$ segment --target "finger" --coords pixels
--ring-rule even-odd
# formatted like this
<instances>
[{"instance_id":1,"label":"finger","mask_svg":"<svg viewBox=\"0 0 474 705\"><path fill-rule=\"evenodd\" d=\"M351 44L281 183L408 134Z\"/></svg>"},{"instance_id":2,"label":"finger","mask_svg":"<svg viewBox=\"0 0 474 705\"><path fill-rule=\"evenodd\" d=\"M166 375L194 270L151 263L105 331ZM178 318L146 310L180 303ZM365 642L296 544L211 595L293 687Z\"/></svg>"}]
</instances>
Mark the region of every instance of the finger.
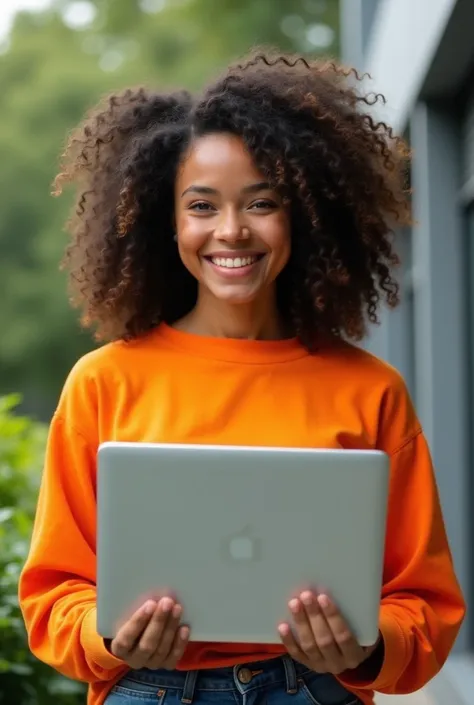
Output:
<instances>
[{"instance_id":1,"label":"finger","mask_svg":"<svg viewBox=\"0 0 474 705\"><path fill-rule=\"evenodd\" d=\"M282 642L290 656L296 661L308 665L308 658L302 650L295 639L290 626L286 623L281 623L278 627L278 631Z\"/></svg>"},{"instance_id":2,"label":"finger","mask_svg":"<svg viewBox=\"0 0 474 705\"><path fill-rule=\"evenodd\" d=\"M133 655L148 659L152 657L161 641L162 637L175 605L174 601L170 598L165 597L160 600L147 626L133 651Z\"/></svg>"},{"instance_id":3,"label":"finger","mask_svg":"<svg viewBox=\"0 0 474 705\"><path fill-rule=\"evenodd\" d=\"M178 629L168 658L163 665L163 668L173 671L183 656L189 641L190 632L189 627L183 626Z\"/></svg>"},{"instance_id":4,"label":"finger","mask_svg":"<svg viewBox=\"0 0 474 705\"><path fill-rule=\"evenodd\" d=\"M180 620L182 615L182 608L180 604L175 603L170 613L167 621L161 633L160 638L155 643L155 650L151 657L151 660L161 662L165 661L170 655L179 627Z\"/></svg>"},{"instance_id":5,"label":"finger","mask_svg":"<svg viewBox=\"0 0 474 705\"><path fill-rule=\"evenodd\" d=\"M133 651L140 636L148 624L156 608L156 603L151 600L145 603L122 627L118 632L111 644L112 653L119 658L123 658L128 655Z\"/></svg>"},{"instance_id":6,"label":"finger","mask_svg":"<svg viewBox=\"0 0 474 705\"><path fill-rule=\"evenodd\" d=\"M292 599L289 603L290 610L293 616L296 633L296 639L299 644L301 649L312 661L319 660L323 658L315 640L315 636L305 608L301 601L297 599Z\"/></svg>"},{"instance_id":7,"label":"finger","mask_svg":"<svg viewBox=\"0 0 474 705\"><path fill-rule=\"evenodd\" d=\"M318 598L318 603L329 627L340 652L342 655L347 668L356 668L365 658L364 650L359 644L336 605L331 601L327 595L320 595Z\"/></svg>"},{"instance_id":8,"label":"finger","mask_svg":"<svg viewBox=\"0 0 474 705\"><path fill-rule=\"evenodd\" d=\"M306 591L301 596L301 601L303 605L314 636L315 642L324 660L328 665L328 669L332 672L344 671L342 654L339 649L332 632L327 622L324 614L319 604L318 599L313 593Z\"/></svg>"}]
</instances>

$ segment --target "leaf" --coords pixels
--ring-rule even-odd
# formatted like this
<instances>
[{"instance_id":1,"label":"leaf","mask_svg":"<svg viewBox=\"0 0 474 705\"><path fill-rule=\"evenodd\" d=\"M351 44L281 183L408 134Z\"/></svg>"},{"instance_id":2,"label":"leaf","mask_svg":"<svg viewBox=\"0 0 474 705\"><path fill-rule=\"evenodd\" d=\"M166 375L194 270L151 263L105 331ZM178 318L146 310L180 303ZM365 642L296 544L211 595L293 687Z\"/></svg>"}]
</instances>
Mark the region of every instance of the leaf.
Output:
<instances>
[{"instance_id":1,"label":"leaf","mask_svg":"<svg viewBox=\"0 0 474 705\"><path fill-rule=\"evenodd\" d=\"M23 676L30 676L33 672L33 671L32 667L26 664L11 664L9 670L16 675Z\"/></svg>"},{"instance_id":2,"label":"leaf","mask_svg":"<svg viewBox=\"0 0 474 705\"><path fill-rule=\"evenodd\" d=\"M1 509L0 510L0 524L5 523L10 520L13 516L14 512L13 508L6 507Z\"/></svg>"},{"instance_id":3,"label":"leaf","mask_svg":"<svg viewBox=\"0 0 474 705\"><path fill-rule=\"evenodd\" d=\"M78 694L83 692L83 688L82 684L66 679L61 677L53 680L50 686L50 692L55 695L61 695Z\"/></svg>"}]
</instances>

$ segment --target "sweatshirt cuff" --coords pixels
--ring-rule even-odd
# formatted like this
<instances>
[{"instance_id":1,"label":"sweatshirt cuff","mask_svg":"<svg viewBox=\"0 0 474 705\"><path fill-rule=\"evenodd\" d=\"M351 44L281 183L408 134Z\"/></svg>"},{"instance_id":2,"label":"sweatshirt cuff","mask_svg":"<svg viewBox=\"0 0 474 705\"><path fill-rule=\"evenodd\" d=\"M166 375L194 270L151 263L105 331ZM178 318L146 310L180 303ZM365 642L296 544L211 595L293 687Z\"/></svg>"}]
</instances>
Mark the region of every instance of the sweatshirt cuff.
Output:
<instances>
[{"instance_id":1,"label":"sweatshirt cuff","mask_svg":"<svg viewBox=\"0 0 474 705\"><path fill-rule=\"evenodd\" d=\"M101 668L110 671L120 668L126 667L126 664L109 652L105 645L104 640L97 632L96 622L97 618L97 611L95 607L86 614L82 624L81 633L81 642L87 657Z\"/></svg>"},{"instance_id":2,"label":"sweatshirt cuff","mask_svg":"<svg viewBox=\"0 0 474 705\"><path fill-rule=\"evenodd\" d=\"M386 690L394 686L405 666L406 660L406 643L404 634L395 616L391 613L389 605L382 605L381 608L379 629L383 640L384 656L381 668L374 678L368 680L364 673L364 664L358 669L346 672L338 676L338 680L347 688L376 691Z\"/></svg>"}]
</instances>

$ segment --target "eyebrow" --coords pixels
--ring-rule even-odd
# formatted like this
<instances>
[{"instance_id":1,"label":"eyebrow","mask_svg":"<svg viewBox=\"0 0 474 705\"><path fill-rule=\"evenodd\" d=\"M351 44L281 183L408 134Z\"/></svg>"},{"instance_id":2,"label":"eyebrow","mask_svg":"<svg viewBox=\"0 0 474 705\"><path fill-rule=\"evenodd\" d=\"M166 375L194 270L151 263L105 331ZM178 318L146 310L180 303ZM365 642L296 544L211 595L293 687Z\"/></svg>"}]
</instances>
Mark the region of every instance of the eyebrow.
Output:
<instances>
[{"instance_id":1,"label":"eyebrow","mask_svg":"<svg viewBox=\"0 0 474 705\"><path fill-rule=\"evenodd\" d=\"M203 186L197 185L191 185L182 192L182 197L187 194L191 192L198 194L207 195L218 195L219 191L210 187ZM268 190L271 188L269 182L258 182L247 186L242 189L242 193L249 194L259 192L264 190Z\"/></svg>"}]
</instances>

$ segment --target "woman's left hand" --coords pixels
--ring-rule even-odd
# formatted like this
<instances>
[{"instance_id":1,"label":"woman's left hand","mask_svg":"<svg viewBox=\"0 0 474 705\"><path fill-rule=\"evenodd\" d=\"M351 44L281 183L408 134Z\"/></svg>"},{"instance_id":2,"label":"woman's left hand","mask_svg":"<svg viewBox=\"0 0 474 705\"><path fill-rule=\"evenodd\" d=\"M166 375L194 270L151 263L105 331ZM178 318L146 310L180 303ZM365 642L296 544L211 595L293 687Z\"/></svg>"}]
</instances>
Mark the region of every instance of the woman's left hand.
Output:
<instances>
[{"instance_id":1,"label":"woman's left hand","mask_svg":"<svg viewBox=\"0 0 474 705\"><path fill-rule=\"evenodd\" d=\"M294 619L295 629L295 635L288 623L279 624L279 632L283 643L292 658L318 673L330 673L336 675L350 669L355 669L368 659L377 647L379 642L369 647L363 647L358 643L338 609L327 595L316 595L309 591L304 591L299 597L292 599L289 603L289 607Z\"/></svg>"}]
</instances>

